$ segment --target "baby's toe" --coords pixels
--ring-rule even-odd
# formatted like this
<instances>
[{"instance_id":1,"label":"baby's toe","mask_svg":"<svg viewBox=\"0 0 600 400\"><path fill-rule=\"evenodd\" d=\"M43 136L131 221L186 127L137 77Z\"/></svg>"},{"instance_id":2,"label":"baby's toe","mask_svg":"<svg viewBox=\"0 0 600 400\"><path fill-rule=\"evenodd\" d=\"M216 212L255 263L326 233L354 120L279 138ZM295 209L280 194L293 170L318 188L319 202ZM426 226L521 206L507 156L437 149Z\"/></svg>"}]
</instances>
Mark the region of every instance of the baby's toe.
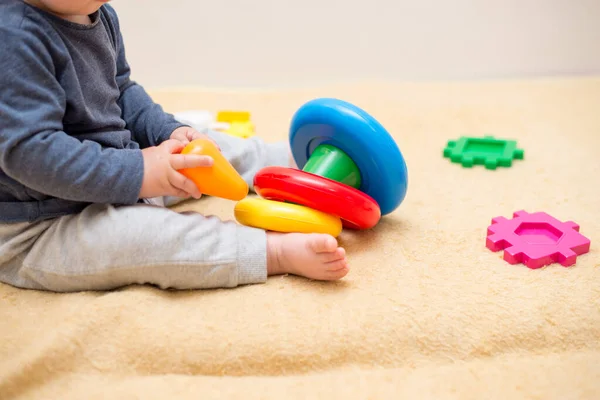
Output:
<instances>
[{"instance_id":1,"label":"baby's toe","mask_svg":"<svg viewBox=\"0 0 600 400\"><path fill-rule=\"evenodd\" d=\"M345 249L340 247L339 247L334 251L330 252L321 254L321 255L323 262L328 263L344 259L346 255Z\"/></svg>"},{"instance_id":2,"label":"baby's toe","mask_svg":"<svg viewBox=\"0 0 600 400\"><path fill-rule=\"evenodd\" d=\"M331 253L336 251L337 246L337 242L334 237L329 235L323 234L315 234L311 239L309 243L309 247L316 253Z\"/></svg>"},{"instance_id":3,"label":"baby's toe","mask_svg":"<svg viewBox=\"0 0 600 400\"><path fill-rule=\"evenodd\" d=\"M334 280L340 279L344 277L349 271L348 263L344 260L340 260L335 262L328 266L328 270L326 273L327 279ZM333 264L337 264L334 267Z\"/></svg>"},{"instance_id":4,"label":"baby's toe","mask_svg":"<svg viewBox=\"0 0 600 400\"><path fill-rule=\"evenodd\" d=\"M347 261L344 257L344 259L341 259L330 262L325 264L325 269L329 272L334 272L344 268L347 267Z\"/></svg>"}]
</instances>

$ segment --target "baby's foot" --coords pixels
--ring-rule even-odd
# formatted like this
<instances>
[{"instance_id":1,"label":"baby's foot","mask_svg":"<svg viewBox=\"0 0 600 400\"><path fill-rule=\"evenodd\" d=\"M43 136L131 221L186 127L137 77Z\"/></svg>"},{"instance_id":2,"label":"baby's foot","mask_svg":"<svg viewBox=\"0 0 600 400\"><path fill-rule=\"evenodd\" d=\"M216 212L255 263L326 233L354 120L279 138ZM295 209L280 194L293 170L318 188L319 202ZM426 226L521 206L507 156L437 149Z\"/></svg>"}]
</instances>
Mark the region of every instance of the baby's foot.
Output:
<instances>
[{"instance_id":1,"label":"baby's foot","mask_svg":"<svg viewBox=\"0 0 600 400\"><path fill-rule=\"evenodd\" d=\"M349 272L344 248L340 247L333 236L325 234L313 234L291 233L284 234L272 232L267 232L268 246L268 258L267 265L268 275L273 275L289 273L317 280L339 280Z\"/></svg>"}]
</instances>

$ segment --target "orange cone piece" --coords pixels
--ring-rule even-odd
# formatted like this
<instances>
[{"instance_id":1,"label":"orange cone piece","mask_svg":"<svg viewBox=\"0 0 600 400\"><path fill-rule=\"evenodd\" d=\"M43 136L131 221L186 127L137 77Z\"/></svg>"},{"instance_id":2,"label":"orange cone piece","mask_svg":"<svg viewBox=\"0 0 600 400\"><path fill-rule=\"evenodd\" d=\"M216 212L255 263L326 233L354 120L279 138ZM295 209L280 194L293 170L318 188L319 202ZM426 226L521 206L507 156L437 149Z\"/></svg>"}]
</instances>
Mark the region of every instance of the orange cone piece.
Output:
<instances>
[{"instance_id":1,"label":"orange cone piece","mask_svg":"<svg viewBox=\"0 0 600 400\"><path fill-rule=\"evenodd\" d=\"M191 142L182 150L181 154L207 155L213 158L214 162L212 167L205 167L189 168L178 170L182 174L193 181L202 194L237 201L244 199L248 195L249 189L248 185L215 145L209 139L196 139Z\"/></svg>"}]
</instances>

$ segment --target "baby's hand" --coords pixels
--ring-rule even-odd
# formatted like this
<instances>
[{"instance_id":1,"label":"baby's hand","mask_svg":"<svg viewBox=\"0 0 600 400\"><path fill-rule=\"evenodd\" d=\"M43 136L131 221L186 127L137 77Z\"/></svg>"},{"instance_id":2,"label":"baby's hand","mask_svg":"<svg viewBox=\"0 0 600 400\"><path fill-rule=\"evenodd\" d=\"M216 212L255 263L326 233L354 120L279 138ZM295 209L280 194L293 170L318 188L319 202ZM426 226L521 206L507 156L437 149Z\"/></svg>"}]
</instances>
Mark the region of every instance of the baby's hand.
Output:
<instances>
[{"instance_id":1,"label":"baby's hand","mask_svg":"<svg viewBox=\"0 0 600 400\"><path fill-rule=\"evenodd\" d=\"M205 134L201 133L194 129L189 127L180 127L172 132L169 139L177 140L181 142L185 145L192 141L196 139L202 138L207 139L214 143L216 147L220 150L220 148L216 142L211 138Z\"/></svg>"},{"instance_id":2,"label":"baby's hand","mask_svg":"<svg viewBox=\"0 0 600 400\"><path fill-rule=\"evenodd\" d=\"M182 142L175 140L168 140L155 147L150 147L142 150L144 162L144 173L142 186L139 197L142 198L149 198L163 196L174 196L184 198L192 197L198 199L202 195L194 183L177 171L185 168L206 167L212 166L213 162L212 158L208 156L196 155L187 155L177 154L186 146Z\"/></svg>"}]
</instances>

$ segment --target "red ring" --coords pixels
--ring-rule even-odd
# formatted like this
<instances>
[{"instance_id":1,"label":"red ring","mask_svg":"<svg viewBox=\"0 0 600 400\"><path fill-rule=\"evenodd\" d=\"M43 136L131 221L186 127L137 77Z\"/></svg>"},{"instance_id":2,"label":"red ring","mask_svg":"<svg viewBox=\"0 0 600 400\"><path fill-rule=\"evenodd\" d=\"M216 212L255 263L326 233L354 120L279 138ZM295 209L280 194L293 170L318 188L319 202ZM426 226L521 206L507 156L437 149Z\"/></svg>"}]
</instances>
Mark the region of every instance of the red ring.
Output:
<instances>
[{"instance_id":1,"label":"red ring","mask_svg":"<svg viewBox=\"0 0 600 400\"><path fill-rule=\"evenodd\" d=\"M374 199L362 192L347 185L314 174L291 168L281 167L265 167L258 172L254 179L254 190L262 197L269 200L285 201L302 205L320 211L339 216L343 221L344 227L351 229L369 229L376 225L381 217L380 207Z\"/></svg>"}]
</instances>

